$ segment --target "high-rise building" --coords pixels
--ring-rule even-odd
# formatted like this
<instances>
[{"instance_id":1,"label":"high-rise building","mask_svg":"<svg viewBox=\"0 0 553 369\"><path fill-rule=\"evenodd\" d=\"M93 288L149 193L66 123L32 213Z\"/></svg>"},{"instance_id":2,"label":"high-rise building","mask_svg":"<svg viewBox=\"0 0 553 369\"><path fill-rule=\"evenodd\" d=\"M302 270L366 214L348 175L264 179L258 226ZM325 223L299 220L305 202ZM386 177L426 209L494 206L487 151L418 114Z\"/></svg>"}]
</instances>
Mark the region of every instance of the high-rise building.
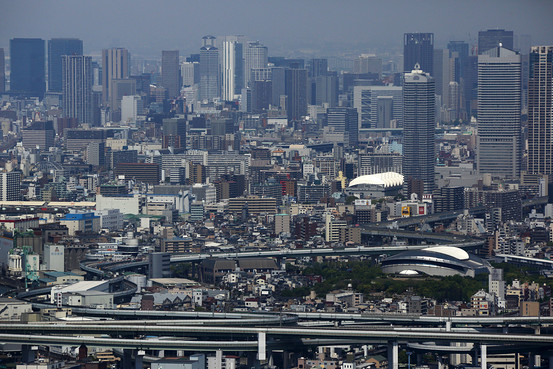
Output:
<instances>
[{"instance_id":1,"label":"high-rise building","mask_svg":"<svg viewBox=\"0 0 553 369\"><path fill-rule=\"evenodd\" d=\"M402 87L398 86L354 86L354 107L358 110L360 128L393 128L390 120L395 120L395 128L399 128L403 127L403 96ZM391 114L379 114L386 112L381 111L390 105L391 103Z\"/></svg>"},{"instance_id":2,"label":"high-rise building","mask_svg":"<svg viewBox=\"0 0 553 369\"><path fill-rule=\"evenodd\" d=\"M328 60L326 59L311 59L309 63L309 77L314 77L323 76L327 74L328 72Z\"/></svg>"},{"instance_id":3,"label":"high-rise building","mask_svg":"<svg viewBox=\"0 0 553 369\"><path fill-rule=\"evenodd\" d=\"M10 172L0 172L0 201L19 201L21 198L21 173L16 171Z\"/></svg>"},{"instance_id":4,"label":"high-rise building","mask_svg":"<svg viewBox=\"0 0 553 369\"><path fill-rule=\"evenodd\" d=\"M111 104L111 99L113 95L113 80L120 79L128 79L130 72L130 55L127 49L121 48L113 48L111 49L104 49L102 52L102 97L104 105Z\"/></svg>"},{"instance_id":5,"label":"high-rise building","mask_svg":"<svg viewBox=\"0 0 553 369\"><path fill-rule=\"evenodd\" d=\"M236 95L240 93L244 82L244 72L243 49L244 40L242 36L223 36L220 43L221 57L222 90L221 92L223 100L232 101Z\"/></svg>"},{"instance_id":6,"label":"high-rise building","mask_svg":"<svg viewBox=\"0 0 553 369\"><path fill-rule=\"evenodd\" d=\"M358 140L358 116L356 108L340 107L327 108L327 116L328 126L333 128L335 133L343 133L344 137L344 143L352 147L356 147Z\"/></svg>"},{"instance_id":7,"label":"high-rise building","mask_svg":"<svg viewBox=\"0 0 553 369\"><path fill-rule=\"evenodd\" d=\"M531 48L529 66L528 101L528 173L553 175L553 46L535 46Z\"/></svg>"},{"instance_id":8,"label":"high-rise building","mask_svg":"<svg viewBox=\"0 0 553 369\"><path fill-rule=\"evenodd\" d=\"M172 99L176 97L180 94L180 86L181 88L180 79L179 50L163 50L162 53L162 86L166 88L168 93L168 97Z\"/></svg>"},{"instance_id":9,"label":"high-rise building","mask_svg":"<svg viewBox=\"0 0 553 369\"><path fill-rule=\"evenodd\" d=\"M245 79L244 86L249 88L251 80L251 73L252 69L264 68L267 67L268 61L268 48L260 43L256 41L257 42L250 42L247 46L244 51L244 59L245 63L244 65Z\"/></svg>"},{"instance_id":10,"label":"high-rise building","mask_svg":"<svg viewBox=\"0 0 553 369\"><path fill-rule=\"evenodd\" d=\"M5 87L5 58L4 49L2 48L0 48L0 93L5 92L6 88Z\"/></svg>"},{"instance_id":11,"label":"high-rise building","mask_svg":"<svg viewBox=\"0 0 553 369\"><path fill-rule=\"evenodd\" d=\"M502 29L492 29L484 31L479 31L478 36L478 54L482 54L487 51L493 48L497 48L500 43L502 47L510 50L514 49L513 35L513 31L506 31Z\"/></svg>"},{"instance_id":12,"label":"high-rise building","mask_svg":"<svg viewBox=\"0 0 553 369\"><path fill-rule=\"evenodd\" d=\"M82 40L73 38L56 38L48 41L48 91L53 92L62 92L63 87L62 82L62 56L67 55L83 55L83 44Z\"/></svg>"},{"instance_id":13,"label":"high-rise building","mask_svg":"<svg viewBox=\"0 0 553 369\"><path fill-rule=\"evenodd\" d=\"M307 114L307 69L287 69L285 72L285 90L287 98L286 108L287 112L288 120L298 120Z\"/></svg>"},{"instance_id":14,"label":"high-rise building","mask_svg":"<svg viewBox=\"0 0 553 369\"><path fill-rule=\"evenodd\" d=\"M470 68L469 57L469 44L463 41L450 41L448 44L448 48L450 60L450 81L454 81L458 83L459 87L459 108L463 114L470 112L471 88L469 75L470 75L469 66Z\"/></svg>"},{"instance_id":15,"label":"high-rise building","mask_svg":"<svg viewBox=\"0 0 553 369\"><path fill-rule=\"evenodd\" d=\"M486 173L504 177L519 178L521 165L521 58L519 53L501 47L495 47L478 56L478 144L477 167L480 173Z\"/></svg>"},{"instance_id":16,"label":"high-rise building","mask_svg":"<svg viewBox=\"0 0 553 369\"><path fill-rule=\"evenodd\" d=\"M211 100L220 97L220 84L219 61L219 51L215 44L215 37L211 36L205 36L201 39L203 44L200 50L200 99L205 100L203 99Z\"/></svg>"},{"instance_id":17,"label":"high-rise building","mask_svg":"<svg viewBox=\"0 0 553 369\"><path fill-rule=\"evenodd\" d=\"M403 172L407 188L420 188L417 192L427 194L431 194L434 189L434 167L436 159L435 148L435 81L429 74L422 71L417 64L412 72L404 74L403 97L404 110L403 121ZM421 186L414 186L417 181Z\"/></svg>"},{"instance_id":18,"label":"high-rise building","mask_svg":"<svg viewBox=\"0 0 553 369\"><path fill-rule=\"evenodd\" d=\"M198 62L184 62L181 64L181 68L182 86L192 86L200 82L200 70Z\"/></svg>"},{"instance_id":19,"label":"high-rise building","mask_svg":"<svg viewBox=\"0 0 553 369\"><path fill-rule=\"evenodd\" d=\"M45 44L44 40L35 38L15 38L10 40L10 56L11 60L10 89L11 93L18 93L31 96L43 97L45 90Z\"/></svg>"},{"instance_id":20,"label":"high-rise building","mask_svg":"<svg viewBox=\"0 0 553 369\"><path fill-rule=\"evenodd\" d=\"M165 118L163 121L163 147L166 148L170 146L176 149L185 148L186 144L186 119L169 118Z\"/></svg>"},{"instance_id":21,"label":"high-rise building","mask_svg":"<svg viewBox=\"0 0 553 369\"><path fill-rule=\"evenodd\" d=\"M376 56L372 54L363 54L358 57L354 59L353 73L358 74L375 74L379 79L382 74L382 58Z\"/></svg>"},{"instance_id":22,"label":"high-rise building","mask_svg":"<svg viewBox=\"0 0 553 369\"><path fill-rule=\"evenodd\" d=\"M62 58L62 71L63 111L65 117L73 118L77 118L80 123L92 123L93 106L92 105L92 86L93 82L92 63L92 58L89 56L75 55L64 55Z\"/></svg>"},{"instance_id":23,"label":"high-rise building","mask_svg":"<svg viewBox=\"0 0 553 369\"><path fill-rule=\"evenodd\" d=\"M404 72L410 73L416 64L420 65L420 69L433 76L433 59L434 37L434 33L404 33Z\"/></svg>"}]
</instances>

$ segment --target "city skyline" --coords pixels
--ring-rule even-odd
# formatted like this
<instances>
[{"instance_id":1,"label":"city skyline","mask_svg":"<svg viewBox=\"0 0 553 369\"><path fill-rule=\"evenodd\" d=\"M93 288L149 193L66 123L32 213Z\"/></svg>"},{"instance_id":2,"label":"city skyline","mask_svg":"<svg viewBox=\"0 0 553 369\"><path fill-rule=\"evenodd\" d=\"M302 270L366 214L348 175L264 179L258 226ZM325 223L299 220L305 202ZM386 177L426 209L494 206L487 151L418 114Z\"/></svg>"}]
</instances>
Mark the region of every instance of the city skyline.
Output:
<instances>
[{"instance_id":1,"label":"city skyline","mask_svg":"<svg viewBox=\"0 0 553 369\"><path fill-rule=\"evenodd\" d=\"M404 32L431 32L435 34L435 47L443 47L451 40L463 40L477 45L479 31L496 28L513 30L516 35L530 34L535 45L548 43L553 27L546 15L553 13L553 3L546 1L489 1L485 2L469 1L462 2L427 0L412 9L406 1L352 1L346 6L328 1L318 2L316 7L309 1L294 3L287 1L271 4L242 0L230 9L225 9L225 15L219 22L206 22L202 14L216 14L224 8L219 1L183 3L167 2L168 7L144 2L118 2L119 6L109 12L100 14L105 18L101 28L96 21L102 8L102 1L91 3L80 1L61 6L49 1L29 5L26 1L5 4L4 14L9 14L0 25L0 47L7 48L10 38L39 37L48 39L59 37L75 37L83 40L86 55L100 54L102 48L125 47L135 55L150 56L157 55L162 50L179 50L182 56L196 51L201 45L199 40L206 34L220 35L239 34L248 36L252 41L260 40L275 54L302 55L324 55L361 50L402 49L401 39ZM398 6L410 11L397 12ZM24 18L28 20L25 24L16 21ZM143 27L143 22L147 22L151 27ZM155 19L163 19L159 26ZM163 15L152 18L150 14ZM294 12L288 11L293 4Z\"/></svg>"}]
</instances>

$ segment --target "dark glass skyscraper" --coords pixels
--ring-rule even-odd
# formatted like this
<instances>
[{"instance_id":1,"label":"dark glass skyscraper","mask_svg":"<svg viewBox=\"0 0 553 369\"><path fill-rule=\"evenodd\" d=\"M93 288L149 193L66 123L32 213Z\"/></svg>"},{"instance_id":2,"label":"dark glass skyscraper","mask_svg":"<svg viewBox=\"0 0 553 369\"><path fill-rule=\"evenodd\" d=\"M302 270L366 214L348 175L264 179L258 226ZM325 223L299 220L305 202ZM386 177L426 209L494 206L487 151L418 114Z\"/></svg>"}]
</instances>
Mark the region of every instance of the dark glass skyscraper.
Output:
<instances>
[{"instance_id":1,"label":"dark glass skyscraper","mask_svg":"<svg viewBox=\"0 0 553 369\"><path fill-rule=\"evenodd\" d=\"M307 69L287 69L285 72L285 86L287 98L287 115L289 120L297 120L306 115L307 113Z\"/></svg>"},{"instance_id":2,"label":"dark glass skyscraper","mask_svg":"<svg viewBox=\"0 0 553 369\"><path fill-rule=\"evenodd\" d=\"M171 100L176 97L180 94L180 75L179 54L179 50L163 50L162 53L162 86L167 89L168 96Z\"/></svg>"},{"instance_id":3,"label":"dark glass skyscraper","mask_svg":"<svg viewBox=\"0 0 553 369\"><path fill-rule=\"evenodd\" d=\"M535 46L531 48L529 67L528 104L528 173L553 175L553 58L553 46Z\"/></svg>"},{"instance_id":4,"label":"dark glass skyscraper","mask_svg":"<svg viewBox=\"0 0 553 369\"><path fill-rule=\"evenodd\" d=\"M67 55L83 55L83 44L82 40L73 38L56 38L48 41L48 91L53 92L62 92L62 56Z\"/></svg>"},{"instance_id":5,"label":"dark glass skyscraper","mask_svg":"<svg viewBox=\"0 0 553 369\"><path fill-rule=\"evenodd\" d=\"M502 29L490 29L492 30L479 31L478 36L478 54L481 54L495 47L498 47L501 42L502 47L510 50L514 50L513 35L513 31L506 31Z\"/></svg>"},{"instance_id":6,"label":"dark glass skyscraper","mask_svg":"<svg viewBox=\"0 0 553 369\"><path fill-rule=\"evenodd\" d=\"M30 96L36 96L42 98L45 91L45 40L34 38L16 38L10 40L11 71L10 86L10 91L14 93L18 93Z\"/></svg>"},{"instance_id":7,"label":"dark glass skyscraper","mask_svg":"<svg viewBox=\"0 0 553 369\"><path fill-rule=\"evenodd\" d=\"M219 50L215 45L215 37L211 36L204 36L202 40L203 44L200 50L200 99L204 99L211 100L220 96L219 54Z\"/></svg>"},{"instance_id":8,"label":"dark glass skyscraper","mask_svg":"<svg viewBox=\"0 0 553 369\"><path fill-rule=\"evenodd\" d=\"M411 72L414 68L415 64L419 64L421 69L433 76L433 60L434 38L434 33L404 33L404 72Z\"/></svg>"},{"instance_id":9,"label":"dark glass skyscraper","mask_svg":"<svg viewBox=\"0 0 553 369\"><path fill-rule=\"evenodd\" d=\"M435 148L435 81L430 75L415 67L413 71L404 75L403 96L404 109L403 126L403 169L405 180L409 193L430 194L434 189L434 168L436 159Z\"/></svg>"}]
</instances>

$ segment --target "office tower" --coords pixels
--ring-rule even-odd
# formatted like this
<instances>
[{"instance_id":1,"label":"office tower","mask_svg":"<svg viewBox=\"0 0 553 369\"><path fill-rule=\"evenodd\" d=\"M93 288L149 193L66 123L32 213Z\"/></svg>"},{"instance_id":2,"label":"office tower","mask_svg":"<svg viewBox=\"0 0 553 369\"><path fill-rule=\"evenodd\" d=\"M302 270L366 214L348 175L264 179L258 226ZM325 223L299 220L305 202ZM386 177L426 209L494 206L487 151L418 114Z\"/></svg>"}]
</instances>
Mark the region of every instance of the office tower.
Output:
<instances>
[{"instance_id":1,"label":"office tower","mask_svg":"<svg viewBox=\"0 0 553 369\"><path fill-rule=\"evenodd\" d=\"M327 115L328 127L331 127L335 133L343 133L344 137L343 142L351 147L356 147L358 142L358 116L356 108L339 107L327 108Z\"/></svg>"},{"instance_id":2,"label":"office tower","mask_svg":"<svg viewBox=\"0 0 553 369\"><path fill-rule=\"evenodd\" d=\"M477 167L480 173L485 173L505 177L518 178L520 174L521 154L521 57L517 52L500 47L495 47L478 56L478 142Z\"/></svg>"},{"instance_id":3,"label":"office tower","mask_svg":"<svg viewBox=\"0 0 553 369\"><path fill-rule=\"evenodd\" d=\"M327 104L331 107L337 106L339 81L336 72L335 72L324 75L320 75L316 77L312 77L311 79L314 86L314 95L312 92L312 100L314 105L322 106L323 104Z\"/></svg>"},{"instance_id":4,"label":"office tower","mask_svg":"<svg viewBox=\"0 0 553 369\"><path fill-rule=\"evenodd\" d=\"M396 86L354 86L354 108L358 110L360 128L399 128L403 127L403 94L402 87ZM380 114L381 110L385 108L386 104L392 104L391 108L392 112L391 116L386 114ZM395 120L394 125L391 123Z\"/></svg>"},{"instance_id":5,"label":"office tower","mask_svg":"<svg viewBox=\"0 0 553 369\"><path fill-rule=\"evenodd\" d=\"M466 116L470 111L471 89L469 77L470 73L469 69L470 65L469 60L469 44L463 41L450 41L448 44L448 48L450 60L450 81L454 81L458 83L459 87L459 107L461 114Z\"/></svg>"},{"instance_id":6,"label":"office tower","mask_svg":"<svg viewBox=\"0 0 553 369\"><path fill-rule=\"evenodd\" d=\"M64 55L62 58L62 76L63 108L64 116L70 118L77 118L80 123L92 123L92 86L93 82L92 63L92 58L89 56L75 55Z\"/></svg>"},{"instance_id":7,"label":"office tower","mask_svg":"<svg viewBox=\"0 0 553 369\"><path fill-rule=\"evenodd\" d=\"M404 72L410 73L414 68L417 63L423 71L433 76L433 59L434 37L434 33L404 33Z\"/></svg>"},{"instance_id":8,"label":"office tower","mask_svg":"<svg viewBox=\"0 0 553 369\"><path fill-rule=\"evenodd\" d=\"M43 97L45 90L45 44L44 40L35 38L16 38L10 40L11 75L10 80L10 91L13 93L18 93L30 96Z\"/></svg>"},{"instance_id":9,"label":"office tower","mask_svg":"<svg viewBox=\"0 0 553 369\"><path fill-rule=\"evenodd\" d=\"M182 62L181 65L181 70L182 86L192 86L200 82L200 70L198 62Z\"/></svg>"},{"instance_id":10,"label":"office tower","mask_svg":"<svg viewBox=\"0 0 553 369\"><path fill-rule=\"evenodd\" d=\"M500 43L502 47L510 50L514 49L513 35L513 31L506 31L502 29L491 29L484 31L479 31L478 36L478 55L482 54L490 49L498 47Z\"/></svg>"},{"instance_id":11,"label":"office tower","mask_svg":"<svg viewBox=\"0 0 553 369\"><path fill-rule=\"evenodd\" d=\"M121 123L132 123L136 122L138 115L143 114L143 108L142 99L140 95L132 95L128 96L123 96L121 103Z\"/></svg>"},{"instance_id":12,"label":"office tower","mask_svg":"<svg viewBox=\"0 0 553 369\"><path fill-rule=\"evenodd\" d=\"M215 44L215 37L211 36L205 36L201 39L203 44L200 50L200 99L212 100L212 99L220 97L220 85L219 62L219 51Z\"/></svg>"},{"instance_id":13,"label":"office tower","mask_svg":"<svg viewBox=\"0 0 553 369\"><path fill-rule=\"evenodd\" d=\"M111 104L113 93L113 80L125 79L129 78L130 70L130 55L127 49L121 48L113 48L111 49L104 49L102 52L102 94L103 104L106 105Z\"/></svg>"},{"instance_id":14,"label":"office tower","mask_svg":"<svg viewBox=\"0 0 553 369\"><path fill-rule=\"evenodd\" d=\"M54 127L52 121L35 121L28 127L21 130L22 138L22 146L27 149L37 149L48 151L50 147L54 146L55 132Z\"/></svg>"},{"instance_id":15,"label":"office tower","mask_svg":"<svg viewBox=\"0 0 553 369\"><path fill-rule=\"evenodd\" d=\"M287 98L287 105L286 107L288 120L298 120L307 114L307 69L287 69L285 72L285 90Z\"/></svg>"},{"instance_id":16,"label":"office tower","mask_svg":"<svg viewBox=\"0 0 553 369\"><path fill-rule=\"evenodd\" d=\"M132 79L112 79L111 82L112 89L112 93L110 101L110 107L114 113L120 112L122 97L127 96L136 95L136 80ZM167 98L166 89L162 88L165 91L164 98ZM120 121L116 118L112 117L114 121Z\"/></svg>"},{"instance_id":17,"label":"office tower","mask_svg":"<svg viewBox=\"0 0 553 369\"><path fill-rule=\"evenodd\" d=\"M429 73L423 72L417 64L413 71L404 75L403 96L404 111L403 120L403 172L407 189L409 193L430 194L434 189L434 167L436 159L435 148L435 82Z\"/></svg>"},{"instance_id":18,"label":"office tower","mask_svg":"<svg viewBox=\"0 0 553 369\"><path fill-rule=\"evenodd\" d=\"M309 63L308 69L309 73L309 77L314 77L323 76L327 74L328 72L328 60L326 59L311 59Z\"/></svg>"},{"instance_id":19,"label":"office tower","mask_svg":"<svg viewBox=\"0 0 553 369\"><path fill-rule=\"evenodd\" d=\"M245 53L244 58L245 63L244 65L245 79L244 86L249 87L251 80L251 70L254 69L263 68L267 67L268 61L268 51L267 47L256 41L257 42L250 42L245 49L244 52Z\"/></svg>"},{"instance_id":20,"label":"office tower","mask_svg":"<svg viewBox=\"0 0 553 369\"><path fill-rule=\"evenodd\" d=\"M272 101L272 82L269 80L253 80L251 83L251 109L253 113L260 113L263 111L268 109Z\"/></svg>"},{"instance_id":21,"label":"office tower","mask_svg":"<svg viewBox=\"0 0 553 369\"><path fill-rule=\"evenodd\" d=\"M530 51L529 62L528 103L528 172L534 174L553 174L553 46L533 46Z\"/></svg>"},{"instance_id":22,"label":"office tower","mask_svg":"<svg viewBox=\"0 0 553 369\"><path fill-rule=\"evenodd\" d=\"M16 171L10 172L0 172L0 201L17 201L21 200L21 173Z\"/></svg>"},{"instance_id":23,"label":"office tower","mask_svg":"<svg viewBox=\"0 0 553 369\"><path fill-rule=\"evenodd\" d=\"M177 149L185 148L186 144L186 119L169 118L165 118L163 121L163 148L166 148L170 146Z\"/></svg>"},{"instance_id":24,"label":"office tower","mask_svg":"<svg viewBox=\"0 0 553 369\"><path fill-rule=\"evenodd\" d=\"M5 60L4 49L2 48L0 48L0 93L4 92L6 91L5 84Z\"/></svg>"},{"instance_id":25,"label":"office tower","mask_svg":"<svg viewBox=\"0 0 553 369\"><path fill-rule=\"evenodd\" d=\"M53 92L62 92L63 87L62 82L62 56L67 55L83 55L83 44L82 40L71 38L56 38L48 41L48 91Z\"/></svg>"},{"instance_id":26,"label":"office tower","mask_svg":"<svg viewBox=\"0 0 553 369\"><path fill-rule=\"evenodd\" d=\"M221 92L223 100L229 101L234 100L235 96L236 95L240 94L243 87L244 79L243 43L243 36L223 36L220 44L221 56L222 91Z\"/></svg>"},{"instance_id":27,"label":"office tower","mask_svg":"<svg viewBox=\"0 0 553 369\"><path fill-rule=\"evenodd\" d=\"M279 107L284 108L281 104L281 97L286 95L285 72L285 68L276 67L271 68L272 96L272 105L276 107L281 106Z\"/></svg>"},{"instance_id":28,"label":"office tower","mask_svg":"<svg viewBox=\"0 0 553 369\"><path fill-rule=\"evenodd\" d=\"M86 148L86 163L95 166L105 166L105 142L91 142Z\"/></svg>"},{"instance_id":29,"label":"office tower","mask_svg":"<svg viewBox=\"0 0 553 369\"><path fill-rule=\"evenodd\" d=\"M433 62L434 63L433 68L434 72L433 76L435 81L436 92L438 108L442 108L441 111L447 109L448 93L448 86L450 79L450 64L449 51L442 49L434 49ZM443 116L441 114L438 118L439 120L443 120Z\"/></svg>"},{"instance_id":30,"label":"office tower","mask_svg":"<svg viewBox=\"0 0 553 369\"><path fill-rule=\"evenodd\" d=\"M180 95L180 79L179 50L163 50L162 53L162 86L167 89L169 99L174 99Z\"/></svg>"},{"instance_id":31,"label":"office tower","mask_svg":"<svg viewBox=\"0 0 553 369\"><path fill-rule=\"evenodd\" d=\"M379 79L382 74L382 59L373 54L363 54L358 57L354 59L353 72L356 74L375 74Z\"/></svg>"}]
</instances>

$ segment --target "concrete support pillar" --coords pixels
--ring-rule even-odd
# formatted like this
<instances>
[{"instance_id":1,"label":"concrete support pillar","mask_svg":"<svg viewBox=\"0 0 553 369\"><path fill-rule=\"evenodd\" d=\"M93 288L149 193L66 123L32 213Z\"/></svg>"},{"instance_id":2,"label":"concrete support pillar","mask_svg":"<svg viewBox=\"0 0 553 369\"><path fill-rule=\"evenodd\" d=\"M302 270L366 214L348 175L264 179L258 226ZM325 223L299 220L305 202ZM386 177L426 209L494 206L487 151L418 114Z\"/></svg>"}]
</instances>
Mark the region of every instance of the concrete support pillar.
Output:
<instances>
[{"instance_id":1,"label":"concrete support pillar","mask_svg":"<svg viewBox=\"0 0 553 369\"><path fill-rule=\"evenodd\" d=\"M287 368L291 366L289 364L290 362L290 354L288 351L284 350L282 354L282 362L283 368Z\"/></svg>"},{"instance_id":2,"label":"concrete support pillar","mask_svg":"<svg viewBox=\"0 0 553 369\"><path fill-rule=\"evenodd\" d=\"M267 360L266 343L266 333L264 332L259 332L258 335L258 359L259 361L263 361Z\"/></svg>"},{"instance_id":3,"label":"concrete support pillar","mask_svg":"<svg viewBox=\"0 0 553 369\"><path fill-rule=\"evenodd\" d=\"M163 358L165 355L165 351L163 350L159 350L158 352L158 356L159 358Z\"/></svg>"},{"instance_id":4,"label":"concrete support pillar","mask_svg":"<svg viewBox=\"0 0 553 369\"><path fill-rule=\"evenodd\" d=\"M439 354L438 354L436 358L437 358L438 369L444 369L443 357Z\"/></svg>"},{"instance_id":5,"label":"concrete support pillar","mask_svg":"<svg viewBox=\"0 0 553 369\"><path fill-rule=\"evenodd\" d=\"M184 350L177 350L177 356L180 357L184 357Z\"/></svg>"},{"instance_id":6,"label":"concrete support pillar","mask_svg":"<svg viewBox=\"0 0 553 369\"><path fill-rule=\"evenodd\" d=\"M446 332L450 332L452 327L452 323L449 319L447 322L446 320Z\"/></svg>"},{"instance_id":7,"label":"concrete support pillar","mask_svg":"<svg viewBox=\"0 0 553 369\"><path fill-rule=\"evenodd\" d=\"M215 366L217 369L221 369L222 367L223 358L223 354L222 350L217 350L215 356L216 360Z\"/></svg>"},{"instance_id":8,"label":"concrete support pillar","mask_svg":"<svg viewBox=\"0 0 553 369\"><path fill-rule=\"evenodd\" d=\"M145 355L145 351L143 350L135 350L135 369L143 369L143 358Z\"/></svg>"},{"instance_id":9,"label":"concrete support pillar","mask_svg":"<svg viewBox=\"0 0 553 369\"><path fill-rule=\"evenodd\" d=\"M35 361L36 357L36 353L38 350L38 346L24 345L23 344L21 348L22 354L22 362L27 364L32 363Z\"/></svg>"},{"instance_id":10,"label":"concrete support pillar","mask_svg":"<svg viewBox=\"0 0 553 369\"><path fill-rule=\"evenodd\" d=\"M388 343L388 369L397 369L399 368L398 364L399 358L398 346L399 346L397 341L393 341Z\"/></svg>"},{"instance_id":11,"label":"concrete support pillar","mask_svg":"<svg viewBox=\"0 0 553 369\"><path fill-rule=\"evenodd\" d=\"M487 345L481 344L480 347L480 355L481 365L481 369L487 369Z\"/></svg>"},{"instance_id":12,"label":"concrete support pillar","mask_svg":"<svg viewBox=\"0 0 553 369\"><path fill-rule=\"evenodd\" d=\"M540 335L541 333L541 326L537 326L535 327L534 328L534 334L536 335Z\"/></svg>"},{"instance_id":13,"label":"concrete support pillar","mask_svg":"<svg viewBox=\"0 0 553 369\"><path fill-rule=\"evenodd\" d=\"M133 369L132 356L132 349L123 349L122 368L123 369Z\"/></svg>"},{"instance_id":14,"label":"concrete support pillar","mask_svg":"<svg viewBox=\"0 0 553 369\"><path fill-rule=\"evenodd\" d=\"M362 346L364 357L367 357L368 355L368 346L366 345L364 345Z\"/></svg>"},{"instance_id":15,"label":"concrete support pillar","mask_svg":"<svg viewBox=\"0 0 553 369\"><path fill-rule=\"evenodd\" d=\"M537 367L541 367L541 355L536 354L535 356L534 354L534 366Z\"/></svg>"}]
</instances>

